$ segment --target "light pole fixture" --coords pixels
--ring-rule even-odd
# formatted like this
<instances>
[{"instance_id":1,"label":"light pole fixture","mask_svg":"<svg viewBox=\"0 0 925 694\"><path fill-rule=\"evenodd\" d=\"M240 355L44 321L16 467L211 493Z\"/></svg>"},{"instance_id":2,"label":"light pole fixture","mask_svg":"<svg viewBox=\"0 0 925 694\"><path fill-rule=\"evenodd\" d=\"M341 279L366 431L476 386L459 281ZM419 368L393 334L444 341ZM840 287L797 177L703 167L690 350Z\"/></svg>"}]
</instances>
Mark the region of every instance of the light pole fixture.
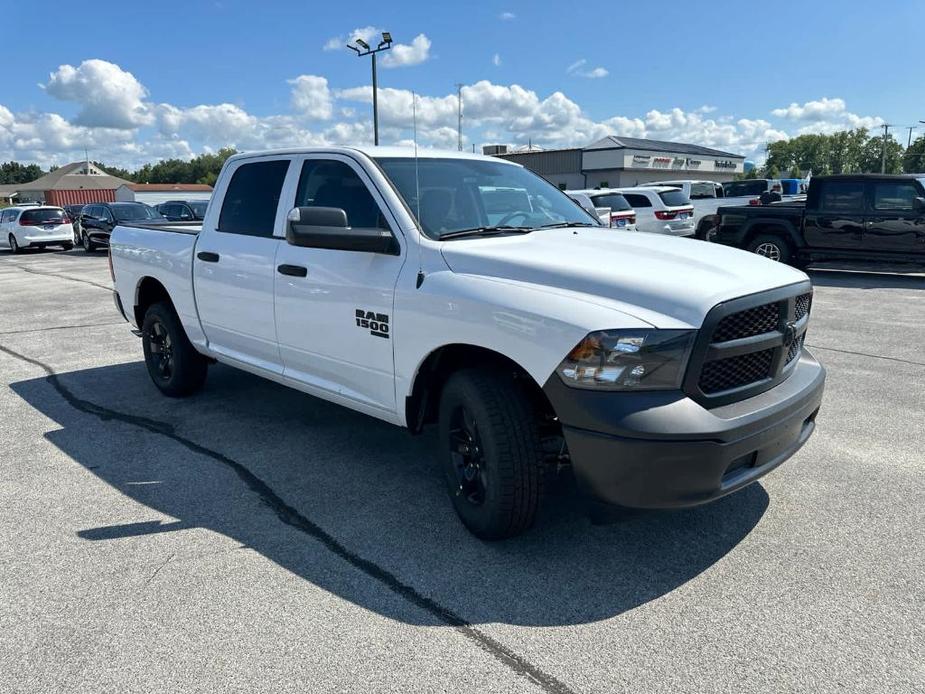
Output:
<instances>
[{"instance_id":1,"label":"light pole fixture","mask_svg":"<svg viewBox=\"0 0 925 694\"><path fill-rule=\"evenodd\" d=\"M376 53L390 49L392 45L392 37L390 32L384 31L382 34L382 39L376 48L372 48L366 41L361 38L354 39L354 44L347 44L347 48L355 52L358 57L371 56L372 68L373 110L374 140L374 145L378 146L379 142L378 125L378 106L377 93L378 89L377 78Z\"/></svg>"}]
</instances>

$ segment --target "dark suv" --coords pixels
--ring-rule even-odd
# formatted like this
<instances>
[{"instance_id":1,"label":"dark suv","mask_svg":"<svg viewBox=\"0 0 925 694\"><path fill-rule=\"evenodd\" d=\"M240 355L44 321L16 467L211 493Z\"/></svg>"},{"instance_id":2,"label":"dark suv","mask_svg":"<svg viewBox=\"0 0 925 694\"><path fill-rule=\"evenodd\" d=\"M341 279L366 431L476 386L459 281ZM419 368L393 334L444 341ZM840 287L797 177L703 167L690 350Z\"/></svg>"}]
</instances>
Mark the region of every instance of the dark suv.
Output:
<instances>
[{"instance_id":1,"label":"dark suv","mask_svg":"<svg viewBox=\"0 0 925 694\"><path fill-rule=\"evenodd\" d=\"M208 200L203 200L183 201L179 200L177 201L167 201L156 206L157 211L166 218L171 221L203 221L208 204Z\"/></svg>"},{"instance_id":2,"label":"dark suv","mask_svg":"<svg viewBox=\"0 0 925 694\"><path fill-rule=\"evenodd\" d=\"M781 202L760 206L721 206L717 212L719 223L712 241L745 249L781 262L799 264L815 260L847 260L925 264L925 175L894 175L859 174L818 177L811 178L806 202Z\"/></svg>"},{"instance_id":3,"label":"dark suv","mask_svg":"<svg viewBox=\"0 0 925 694\"><path fill-rule=\"evenodd\" d=\"M93 203L86 205L82 208L80 220L80 242L86 252L92 252L98 246L108 246L110 234L115 225L126 222L152 224L164 224L169 222L153 208L145 204L137 202L111 202L109 203Z\"/></svg>"}]
</instances>

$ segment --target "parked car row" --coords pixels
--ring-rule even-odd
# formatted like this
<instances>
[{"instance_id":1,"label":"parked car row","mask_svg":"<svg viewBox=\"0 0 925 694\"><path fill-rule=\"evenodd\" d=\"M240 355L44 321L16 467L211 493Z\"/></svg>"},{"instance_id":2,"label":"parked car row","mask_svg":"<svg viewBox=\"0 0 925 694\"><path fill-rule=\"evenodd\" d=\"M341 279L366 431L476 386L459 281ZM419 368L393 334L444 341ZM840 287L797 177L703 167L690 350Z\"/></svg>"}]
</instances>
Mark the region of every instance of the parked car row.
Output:
<instances>
[{"instance_id":1,"label":"parked car row","mask_svg":"<svg viewBox=\"0 0 925 694\"><path fill-rule=\"evenodd\" d=\"M104 202L67 205L63 207L30 203L4 209L0 213L0 245L10 249L15 254L26 248L42 248L50 246L60 246L67 251L79 244L87 253L108 245L111 232L115 225L126 222L141 222L149 224L165 224L169 222L193 222L203 220L209 201L199 200L192 201L177 200L161 203L155 207L139 202Z\"/></svg>"}]
</instances>

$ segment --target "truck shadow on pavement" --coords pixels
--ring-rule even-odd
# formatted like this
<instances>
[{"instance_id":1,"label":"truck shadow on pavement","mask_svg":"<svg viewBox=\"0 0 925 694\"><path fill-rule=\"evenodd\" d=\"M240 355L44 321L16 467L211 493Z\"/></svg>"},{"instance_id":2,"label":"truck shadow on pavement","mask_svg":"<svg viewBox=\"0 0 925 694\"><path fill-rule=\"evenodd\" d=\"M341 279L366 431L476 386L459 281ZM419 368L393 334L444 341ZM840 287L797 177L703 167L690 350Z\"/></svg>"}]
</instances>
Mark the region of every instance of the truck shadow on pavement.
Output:
<instances>
[{"instance_id":1,"label":"truck shadow on pavement","mask_svg":"<svg viewBox=\"0 0 925 694\"><path fill-rule=\"evenodd\" d=\"M808 272L814 286L841 288L866 289L912 289L925 290L925 274L905 274L898 272L854 270L820 269L811 268Z\"/></svg>"},{"instance_id":2,"label":"truck shadow on pavement","mask_svg":"<svg viewBox=\"0 0 925 694\"><path fill-rule=\"evenodd\" d=\"M565 492L552 496L536 526L524 536L500 543L484 543L469 535L458 521L445 494L432 434L412 438L403 430L219 364L211 369L205 391L184 401L164 398L153 388L141 361L38 378L13 384L12 389L32 407L58 424L45 437L94 476L146 507L120 525L73 528L92 552L97 543L151 541L150 535L206 528L236 541L325 590L386 617L413 624L492 623L538 626L588 623L613 617L672 591L712 566L749 534L768 508L768 496L759 483L698 510L643 514L614 525L591 526L573 493Z\"/></svg>"}]
</instances>

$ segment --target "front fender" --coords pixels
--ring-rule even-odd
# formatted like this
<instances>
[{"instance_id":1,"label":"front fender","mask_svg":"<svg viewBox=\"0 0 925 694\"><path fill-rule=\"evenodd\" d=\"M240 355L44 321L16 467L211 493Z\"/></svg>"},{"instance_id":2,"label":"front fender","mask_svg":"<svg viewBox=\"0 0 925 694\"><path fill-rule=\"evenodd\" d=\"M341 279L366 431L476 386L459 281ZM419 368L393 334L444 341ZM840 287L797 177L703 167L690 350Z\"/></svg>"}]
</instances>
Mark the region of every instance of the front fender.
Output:
<instances>
[{"instance_id":1,"label":"front fender","mask_svg":"<svg viewBox=\"0 0 925 694\"><path fill-rule=\"evenodd\" d=\"M479 347L503 354L521 366L541 386L572 348L590 332L597 330L629 328L652 328L650 324L613 308L582 299L581 295L547 291L532 284L446 271L429 274L420 289L398 290L395 307L395 360L397 393L401 398L410 395L415 376L428 355L445 345L464 344Z\"/></svg>"}]
</instances>

